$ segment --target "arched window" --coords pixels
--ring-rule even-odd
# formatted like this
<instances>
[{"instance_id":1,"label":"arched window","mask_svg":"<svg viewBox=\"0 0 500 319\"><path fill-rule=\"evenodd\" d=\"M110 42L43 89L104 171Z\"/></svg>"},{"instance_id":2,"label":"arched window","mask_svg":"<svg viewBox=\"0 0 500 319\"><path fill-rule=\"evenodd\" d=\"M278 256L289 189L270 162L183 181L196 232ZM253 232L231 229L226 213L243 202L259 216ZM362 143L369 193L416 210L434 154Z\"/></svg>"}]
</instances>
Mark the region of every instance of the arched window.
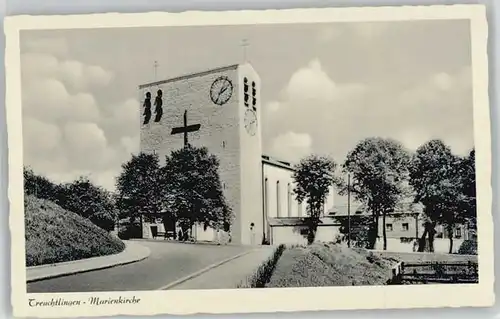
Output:
<instances>
[{"instance_id":1,"label":"arched window","mask_svg":"<svg viewBox=\"0 0 500 319\"><path fill-rule=\"evenodd\" d=\"M244 81L244 103L247 108L249 105L249 87L248 80L245 76Z\"/></svg>"},{"instance_id":2,"label":"arched window","mask_svg":"<svg viewBox=\"0 0 500 319\"><path fill-rule=\"evenodd\" d=\"M281 213L280 211L281 209L280 187L280 183L278 180L276 183L276 193L277 205L277 209L276 216L279 217L280 217Z\"/></svg>"},{"instance_id":3,"label":"arched window","mask_svg":"<svg viewBox=\"0 0 500 319\"><path fill-rule=\"evenodd\" d=\"M292 192L291 185L289 182L287 185L287 205L288 217L292 217Z\"/></svg>"},{"instance_id":4,"label":"arched window","mask_svg":"<svg viewBox=\"0 0 500 319\"><path fill-rule=\"evenodd\" d=\"M257 101L256 92L256 86L255 82L252 82L252 106L254 111L256 111L257 110L256 105Z\"/></svg>"}]
</instances>

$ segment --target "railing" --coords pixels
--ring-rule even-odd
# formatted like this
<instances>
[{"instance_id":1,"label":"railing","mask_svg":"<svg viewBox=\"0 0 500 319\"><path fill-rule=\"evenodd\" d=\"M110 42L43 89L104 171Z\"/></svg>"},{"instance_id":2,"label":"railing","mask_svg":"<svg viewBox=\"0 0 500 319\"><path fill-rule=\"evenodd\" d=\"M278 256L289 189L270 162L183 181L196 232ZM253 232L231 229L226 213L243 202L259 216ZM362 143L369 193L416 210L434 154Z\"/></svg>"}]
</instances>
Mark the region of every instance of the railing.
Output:
<instances>
[{"instance_id":1,"label":"railing","mask_svg":"<svg viewBox=\"0 0 500 319\"><path fill-rule=\"evenodd\" d=\"M418 283L422 284L443 283L478 283L478 266L477 262L468 261L466 262L400 262L392 268L392 279L390 280L390 284L413 284Z\"/></svg>"}]
</instances>

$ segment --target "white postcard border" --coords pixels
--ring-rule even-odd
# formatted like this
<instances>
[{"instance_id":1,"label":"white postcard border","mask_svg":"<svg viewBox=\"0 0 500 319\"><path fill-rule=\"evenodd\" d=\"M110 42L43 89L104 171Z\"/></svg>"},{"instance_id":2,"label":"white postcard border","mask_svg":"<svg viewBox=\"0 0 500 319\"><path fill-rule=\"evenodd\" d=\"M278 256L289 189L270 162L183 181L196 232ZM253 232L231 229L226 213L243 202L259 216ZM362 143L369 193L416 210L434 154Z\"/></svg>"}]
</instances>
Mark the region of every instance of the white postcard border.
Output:
<instances>
[{"instance_id":1,"label":"white postcard border","mask_svg":"<svg viewBox=\"0 0 500 319\"><path fill-rule=\"evenodd\" d=\"M494 302L493 230L491 176L491 144L489 102L488 95L487 28L485 7L481 5L462 5L440 6L369 7L347 8L209 12L158 13L122 14L117 13L56 16L25 16L7 17L5 21L6 47L6 106L9 155L9 175L8 196L10 204L12 303L15 317L68 317L83 316L178 314L211 313L240 313L350 309L366 309L483 306L491 306ZM475 147L476 157L479 258L480 283L473 285L424 285L308 288L164 291L95 293L61 293L27 294L26 288L23 187L23 172L20 57L19 38L21 30L90 28L215 25L268 24L373 21L403 21L417 20L447 19L469 19L471 27ZM88 305L65 307L29 307L29 299L46 300L61 298L68 300L85 300L94 296L101 298L135 297L141 300L137 304L96 306Z\"/></svg>"}]
</instances>

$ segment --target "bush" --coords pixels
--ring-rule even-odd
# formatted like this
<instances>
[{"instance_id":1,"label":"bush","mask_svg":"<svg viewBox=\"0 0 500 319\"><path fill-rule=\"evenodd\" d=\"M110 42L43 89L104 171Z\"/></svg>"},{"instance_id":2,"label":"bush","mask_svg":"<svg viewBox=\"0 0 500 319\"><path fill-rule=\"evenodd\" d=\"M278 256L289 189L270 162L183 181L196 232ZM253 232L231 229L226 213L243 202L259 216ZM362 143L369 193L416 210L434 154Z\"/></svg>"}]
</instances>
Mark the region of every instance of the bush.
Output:
<instances>
[{"instance_id":1,"label":"bush","mask_svg":"<svg viewBox=\"0 0 500 319\"><path fill-rule=\"evenodd\" d=\"M24 200L25 214L26 266L31 266L63 262L118 253L124 250L125 246L123 242L106 231L98 227L87 219L81 217L74 213L65 210L56 204L50 201L37 198L31 195L26 195Z\"/></svg>"},{"instance_id":2,"label":"bush","mask_svg":"<svg viewBox=\"0 0 500 319\"><path fill-rule=\"evenodd\" d=\"M66 186L67 194L65 202L62 207L83 217L89 219L95 224L105 230L110 231L114 229L115 222L118 216L113 200L109 192L101 187L94 185L87 177L81 177Z\"/></svg>"},{"instance_id":3,"label":"bush","mask_svg":"<svg viewBox=\"0 0 500 319\"><path fill-rule=\"evenodd\" d=\"M24 193L27 195L32 195L40 199L48 200L67 210L89 219L96 225L108 231L114 230L115 225L115 221L117 217L117 211L110 193L102 188L95 185L86 178L82 177L68 184L58 184L41 175L37 175L31 168L24 167Z\"/></svg>"},{"instance_id":4,"label":"bush","mask_svg":"<svg viewBox=\"0 0 500 319\"><path fill-rule=\"evenodd\" d=\"M465 240L461 245L459 248L458 253L458 254L467 255L477 255L477 241L471 240Z\"/></svg>"},{"instance_id":5,"label":"bush","mask_svg":"<svg viewBox=\"0 0 500 319\"><path fill-rule=\"evenodd\" d=\"M24 167L23 175L24 177L24 190L25 194L29 195L33 195L38 198L45 199L49 200L61 206L63 205L64 199L66 195L64 186L53 182L47 178L41 175L37 175L32 169L28 167Z\"/></svg>"}]
</instances>

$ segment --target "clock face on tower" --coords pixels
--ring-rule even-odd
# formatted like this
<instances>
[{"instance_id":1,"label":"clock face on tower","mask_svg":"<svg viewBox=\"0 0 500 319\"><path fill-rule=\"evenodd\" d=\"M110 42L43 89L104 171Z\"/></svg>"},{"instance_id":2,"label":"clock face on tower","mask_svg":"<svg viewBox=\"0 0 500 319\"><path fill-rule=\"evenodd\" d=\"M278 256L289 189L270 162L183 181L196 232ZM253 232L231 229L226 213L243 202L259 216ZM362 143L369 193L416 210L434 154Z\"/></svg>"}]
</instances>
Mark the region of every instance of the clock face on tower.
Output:
<instances>
[{"instance_id":1,"label":"clock face on tower","mask_svg":"<svg viewBox=\"0 0 500 319\"><path fill-rule=\"evenodd\" d=\"M258 126L256 113L252 110L248 108L245 112L244 119L244 124L245 128L249 134L253 136L256 134L257 130L257 124Z\"/></svg>"},{"instance_id":2,"label":"clock face on tower","mask_svg":"<svg viewBox=\"0 0 500 319\"><path fill-rule=\"evenodd\" d=\"M233 85L231 81L225 76L221 76L214 81L211 86L210 91L210 97L213 103L220 105L226 104L230 99L232 95L233 89Z\"/></svg>"}]
</instances>

